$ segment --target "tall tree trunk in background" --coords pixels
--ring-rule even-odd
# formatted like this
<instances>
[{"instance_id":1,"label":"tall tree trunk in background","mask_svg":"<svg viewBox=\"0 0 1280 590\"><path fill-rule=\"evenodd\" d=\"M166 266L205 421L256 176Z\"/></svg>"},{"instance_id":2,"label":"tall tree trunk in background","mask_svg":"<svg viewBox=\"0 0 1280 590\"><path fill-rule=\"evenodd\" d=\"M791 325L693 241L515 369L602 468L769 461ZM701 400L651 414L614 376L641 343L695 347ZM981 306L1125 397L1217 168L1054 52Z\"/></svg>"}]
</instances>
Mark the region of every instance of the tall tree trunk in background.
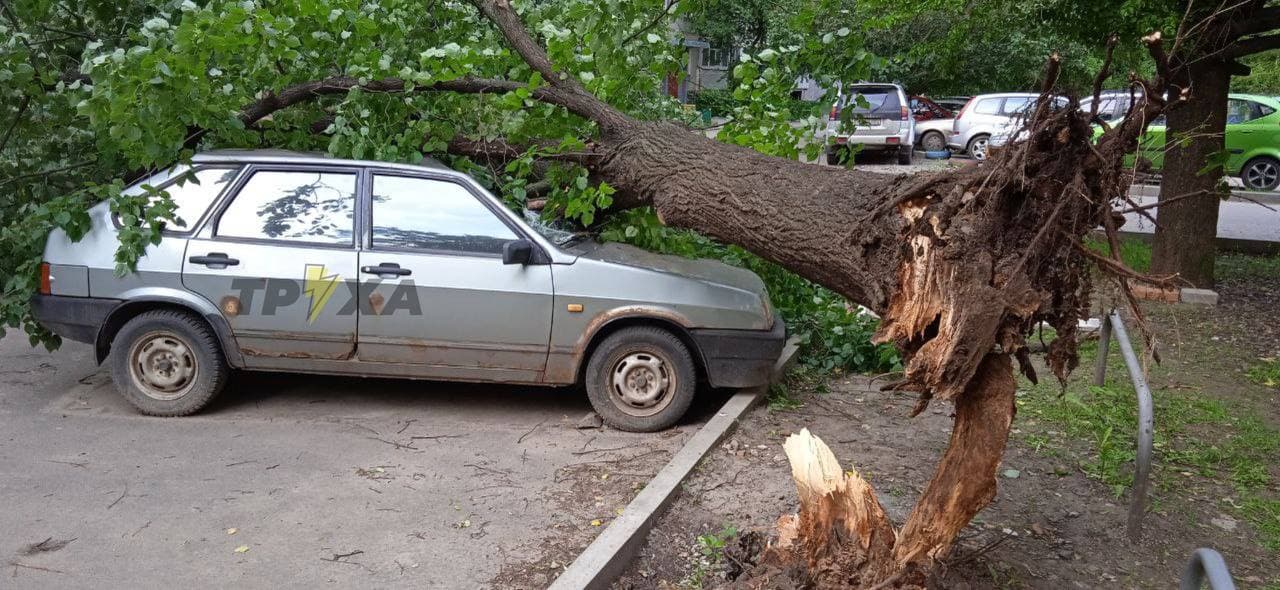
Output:
<instances>
[{"instance_id":1,"label":"tall tree trunk in background","mask_svg":"<svg viewBox=\"0 0 1280 590\"><path fill-rule=\"evenodd\" d=\"M1231 67L1221 60L1202 59L1183 69L1187 76L1174 84L1191 85L1189 100L1167 113L1166 150L1159 199L1164 200L1204 190L1201 196L1181 199L1159 207L1152 257L1152 273L1157 274L1176 274L1198 287L1211 288L1214 282L1215 240L1221 198L1215 191L1224 173L1219 165L1204 171L1205 164L1224 149L1224 136Z\"/></svg>"}]
</instances>

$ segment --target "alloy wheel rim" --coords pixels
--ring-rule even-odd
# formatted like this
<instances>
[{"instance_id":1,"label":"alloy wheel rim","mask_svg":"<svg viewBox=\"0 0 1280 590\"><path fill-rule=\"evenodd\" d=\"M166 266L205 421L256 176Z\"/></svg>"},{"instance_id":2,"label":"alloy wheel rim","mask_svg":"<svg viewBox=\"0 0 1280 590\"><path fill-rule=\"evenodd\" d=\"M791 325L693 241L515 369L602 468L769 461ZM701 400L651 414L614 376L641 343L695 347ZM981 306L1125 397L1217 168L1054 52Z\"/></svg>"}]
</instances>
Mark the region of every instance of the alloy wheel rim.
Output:
<instances>
[{"instance_id":1,"label":"alloy wheel rim","mask_svg":"<svg viewBox=\"0 0 1280 590\"><path fill-rule=\"evenodd\" d=\"M1250 168L1246 174L1246 180L1252 188L1263 188L1273 186L1280 177L1280 167L1273 163L1265 161L1254 163Z\"/></svg>"},{"instance_id":2,"label":"alloy wheel rim","mask_svg":"<svg viewBox=\"0 0 1280 590\"><path fill-rule=\"evenodd\" d=\"M129 353L131 376L136 386L147 396L162 401L171 401L183 397L194 387L198 371L198 362L191 346L175 334L165 331L150 332L135 342Z\"/></svg>"},{"instance_id":3,"label":"alloy wheel rim","mask_svg":"<svg viewBox=\"0 0 1280 590\"><path fill-rule=\"evenodd\" d=\"M670 364L656 354L641 351L627 354L616 362L611 372L610 382L611 396L616 406L628 414L635 416L648 416L658 413L668 405L672 398L671 392L675 389L676 379L670 370Z\"/></svg>"},{"instance_id":4,"label":"alloy wheel rim","mask_svg":"<svg viewBox=\"0 0 1280 590\"><path fill-rule=\"evenodd\" d=\"M978 160L985 160L988 143L987 139L983 138L975 142L972 151L973 157Z\"/></svg>"}]
</instances>

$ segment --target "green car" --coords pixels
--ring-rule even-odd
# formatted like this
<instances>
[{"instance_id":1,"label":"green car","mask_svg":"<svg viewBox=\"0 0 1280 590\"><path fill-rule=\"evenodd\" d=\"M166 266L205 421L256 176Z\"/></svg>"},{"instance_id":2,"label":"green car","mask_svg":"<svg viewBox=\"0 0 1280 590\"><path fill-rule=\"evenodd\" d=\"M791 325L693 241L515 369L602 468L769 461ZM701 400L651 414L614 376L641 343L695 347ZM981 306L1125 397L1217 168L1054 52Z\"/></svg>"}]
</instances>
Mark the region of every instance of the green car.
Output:
<instances>
[{"instance_id":1,"label":"green car","mask_svg":"<svg viewBox=\"0 0 1280 590\"><path fill-rule=\"evenodd\" d=\"M1280 101L1273 97L1232 93L1229 97L1225 138L1227 154L1224 170L1226 175L1241 178L1246 187L1253 190L1274 190L1280 183ZM1151 124L1140 142L1140 154L1151 161L1153 169L1158 170L1162 167L1166 143L1166 129L1164 118L1160 117ZM1114 105L1114 109L1126 111L1127 100L1116 100L1109 105L1105 98L1098 114L1115 125L1124 113L1117 112L1104 113L1108 106ZM1095 134L1102 134L1099 127Z\"/></svg>"}]
</instances>

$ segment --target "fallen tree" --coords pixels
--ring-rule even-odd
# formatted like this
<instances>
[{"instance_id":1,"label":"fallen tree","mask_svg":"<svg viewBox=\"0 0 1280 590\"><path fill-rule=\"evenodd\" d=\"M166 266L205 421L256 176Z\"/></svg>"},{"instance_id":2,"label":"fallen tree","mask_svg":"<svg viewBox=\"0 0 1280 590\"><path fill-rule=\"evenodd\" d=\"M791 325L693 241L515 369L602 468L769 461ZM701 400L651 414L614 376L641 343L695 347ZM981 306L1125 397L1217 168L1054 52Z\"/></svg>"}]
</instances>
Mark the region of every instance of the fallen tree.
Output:
<instances>
[{"instance_id":1,"label":"fallen tree","mask_svg":"<svg viewBox=\"0 0 1280 590\"><path fill-rule=\"evenodd\" d=\"M740 582L748 586L777 586L780 571L798 584L834 588L921 584L930 563L947 552L959 531L996 495L996 472L1014 413L1013 359L1030 379L1037 378L1028 358L1026 336L1043 320L1059 334L1049 347L1047 362L1059 380L1076 366L1076 322L1089 308L1091 260L1111 273L1128 274L1119 260L1095 255L1081 244L1085 234L1102 225L1114 241L1118 205L1127 202L1128 174L1122 156L1133 149L1145 123L1163 112L1168 62L1159 33L1144 39L1159 72L1153 81L1132 79L1144 98L1134 114L1093 144L1089 114L1072 107L1055 111L1047 97L1055 88L1060 58L1050 57L1043 76L1043 98L1025 120L1027 139L999 153L984 166L921 180L811 165L713 141L671 123L636 121L589 95L575 79L560 74L503 0L474 0L519 56L551 84L540 98L597 123L599 130L582 161L592 173L617 189L621 206L651 205L665 224L691 229L744 248L838 292L883 317L876 340L894 343L904 354L905 374L892 388L920 393L917 414L933 399L957 404L950 446L905 525L895 534L868 485L855 477L837 495L821 485L801 486L802 510L797 520L783 522L781 539L758 569ZM491 142L455 142L450 149L477 158L504 157L513 147ZM827 485L841 470L820 457L822 477L810 477ZM794 470L809 470L797 462L803 454L788 448ZM1107 78L1110 59L1095 83L1095 94Z\"/></svg>"}]
</instances>

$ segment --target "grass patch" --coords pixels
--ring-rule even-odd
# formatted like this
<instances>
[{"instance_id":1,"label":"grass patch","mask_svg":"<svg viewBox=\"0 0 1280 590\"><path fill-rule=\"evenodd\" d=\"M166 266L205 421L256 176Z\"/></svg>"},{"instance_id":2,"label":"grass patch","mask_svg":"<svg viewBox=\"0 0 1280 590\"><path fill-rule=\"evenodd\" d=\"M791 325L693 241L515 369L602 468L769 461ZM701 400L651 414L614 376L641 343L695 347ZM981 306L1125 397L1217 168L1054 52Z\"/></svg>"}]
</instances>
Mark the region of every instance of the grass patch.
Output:
<instances>
[{"instance_id":1,"label":"grass patch","mask_svg":"<svg viewBox=\"0 0 1280 590\"><path fill-rule=\"evenodd\" d=\"M1247 373L1248 378L1255 383L1270 388L1280 388L1280 359L1263 359L1261 363L1250 368Z\"/></svg>"},{"instance_id":2,"label":"grass patch","mask_svg":"<svg viewBox=\"0 0 1280 590\"><path fill-rule=\"evenodd\" d=\"M1280 278L1280 255L1266 256L1251 255L1236 253L1220 252L1215 259L1215 273L1219 279L1237 279Z\"/></svg>"},{"instance_id":3,"label":"grass patch","mask_svg":"<svg viewBox=\"0 0 1280 590\"><path fill-rule=\"evenodd\" d=\"M1272 551L1280 550L1280 495L1269 467L1280 452L1280 430L1266 424L1255 410L1243 403L1210 398L1193 389L1167 389L1154 392L1156 427L1152 483L1167 492L1177 493L1190 473L1192 477L1229 483L1235 490L1239 503L1224 502L1223 510L1232 510L1256 527L1261 545ZM1083 441L1089 451L1078 457L1080 468L1089 476L1108 486L1118 499L1129 491L1133 482L1137 417L1136 396L1118 351L1113 350L1108 359L1108 379L1104 387L1091 386L1081 370L1063 392L1056 382L1033 385L1024 381L1017 401L1020 415L1053 425L1049 429L1025 427L1022 440L1042 455L1059 457L1070 452L1072 441ZM1096 343L1081 345L1081 367L1091 367L1096 356Z\"/></svg>"},{"instance_id":4,"label":"grass patch","mask_svg":"<svg viewBox=\"0 0 1280 590\"><path fill-rule=\"evenodd\" d=\"M1151 245L1141 239L1129 237L1120 237L1120 256L1125 265L1136 271L1144 273L1149 271L1151 267ZM1111 249L1105 241L1096 237L1090 236L1085 238L1085 245L1092 250L1104 256L1111 256Z\"/></svg>"}]
</instances>

